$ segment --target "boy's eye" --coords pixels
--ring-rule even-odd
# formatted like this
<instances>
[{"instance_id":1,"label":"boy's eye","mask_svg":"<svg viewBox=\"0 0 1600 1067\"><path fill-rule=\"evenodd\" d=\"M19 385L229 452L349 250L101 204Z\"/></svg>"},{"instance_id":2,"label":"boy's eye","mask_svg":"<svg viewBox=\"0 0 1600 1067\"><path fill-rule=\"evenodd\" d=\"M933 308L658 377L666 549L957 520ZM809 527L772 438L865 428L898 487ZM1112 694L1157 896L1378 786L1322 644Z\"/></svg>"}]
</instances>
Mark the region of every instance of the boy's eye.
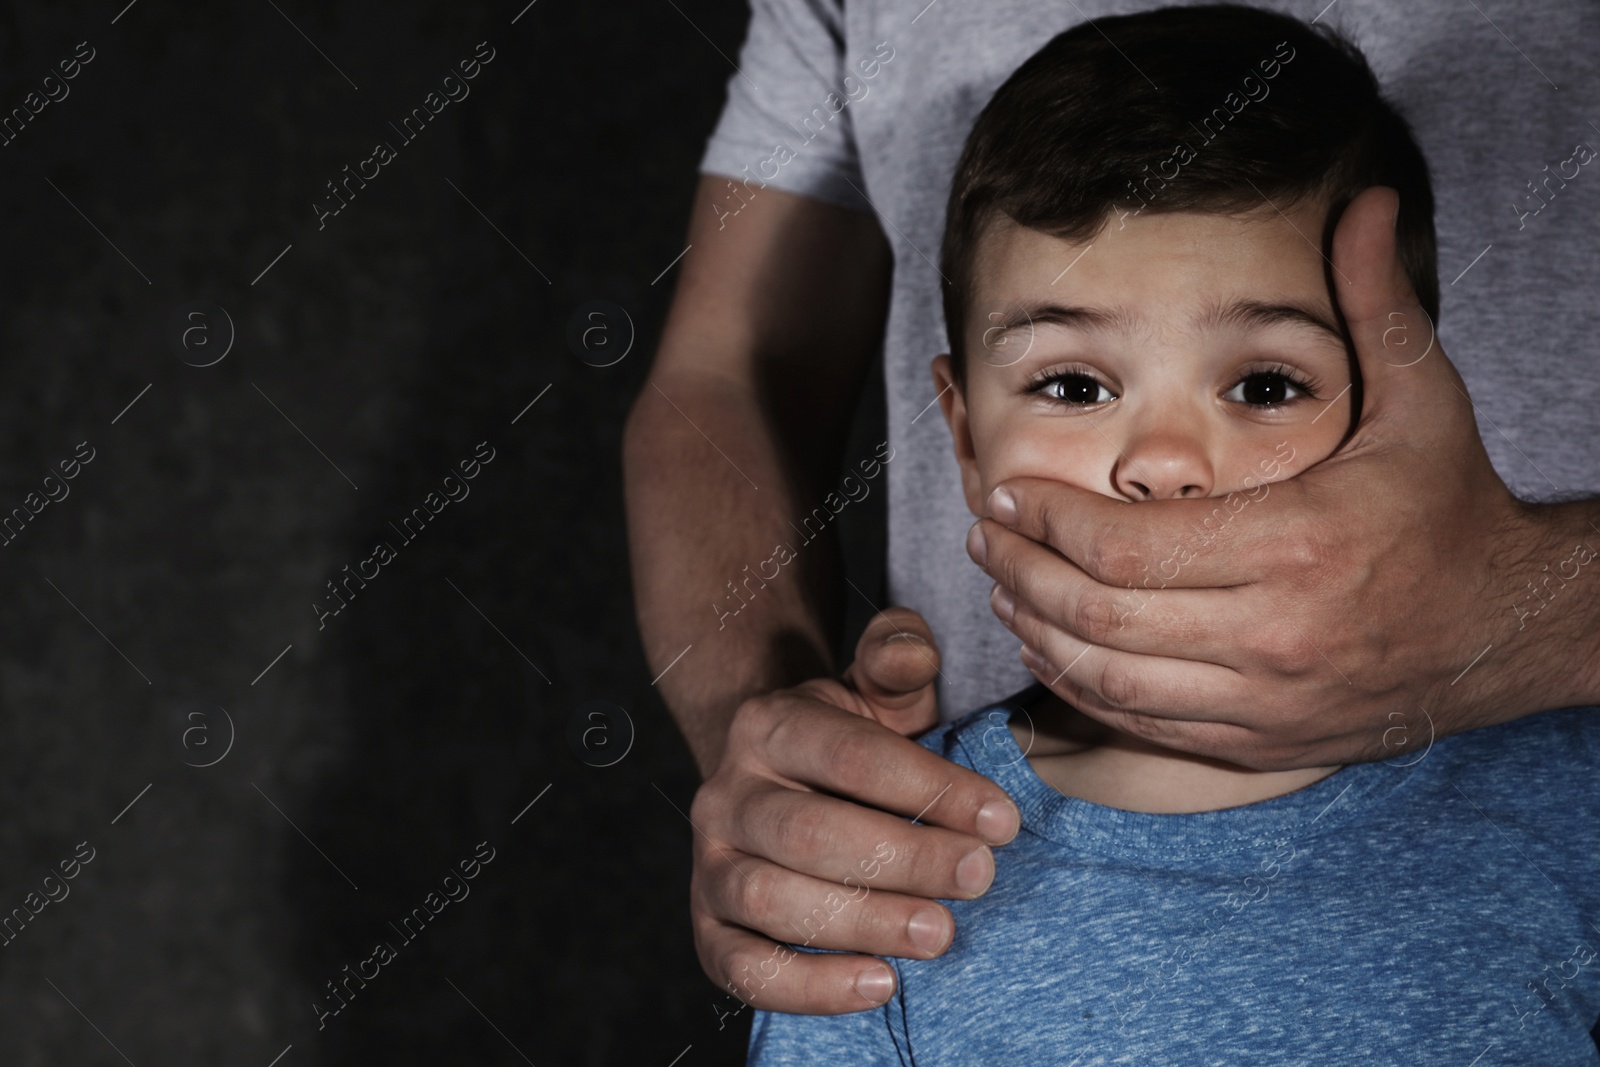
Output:
<instances>
[{"instance_id":1,"label":"boy's eye","mask_svg":"<svg viewBox=\"0 0 1600 1067\"><path fill-rule=\"evenodd\" d=\"M1030 391L1038 392L1050 398L1071 404L1088 405L1101 403L1116 399L1115 395L1093 378L1083 374L1074 373L1052 374L1038 382Z\"/></svg>"},{"instance_id":2,"label":"boy's eye","mask_svg":"<svg viewBox=\"0 0 1600 1067\"><path fill-rule=\"evenodd\" d=\"M1307 396L1308 392L1304 387L1286 375L1275 372L1257 372L1246 376L1224 395L1224 399L1259 406L1271 406Z\"/></svg>"}]
</instances>

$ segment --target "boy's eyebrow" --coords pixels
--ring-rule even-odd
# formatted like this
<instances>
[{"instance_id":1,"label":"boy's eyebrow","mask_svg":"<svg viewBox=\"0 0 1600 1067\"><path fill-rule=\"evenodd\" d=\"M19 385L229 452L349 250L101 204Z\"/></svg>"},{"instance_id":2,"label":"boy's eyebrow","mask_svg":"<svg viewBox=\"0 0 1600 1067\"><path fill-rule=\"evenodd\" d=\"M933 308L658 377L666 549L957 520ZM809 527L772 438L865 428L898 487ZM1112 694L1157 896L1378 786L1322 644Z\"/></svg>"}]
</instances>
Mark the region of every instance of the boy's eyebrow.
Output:
<instances>
[{"instance_id":1,"label":"boy's eyebrow","mask_svg":"<svg viewBox=\"0 0 1600 1067\"><path fill-rule=\"evenodd\" d=\"M1013 305L1004 315L999 324L985 331L986 343L993 344L1013 332L1026 327L1053 325L1088 331L1112 331L1136 325L1140 319L1121 308L1101 308L1043 302L1035 304ZM1299 324L1324 332L1343 345L1344 339L1336 325L1318 309L1296 302L1268 302L1240 298L1228 304L1218 303L1210 306L1194 324L1202 329L1226 325L1259 328L1286 323Z\"/></svg>"},{"instance_id":2,"label":"boy's eyebrow","mask_svg":"<svg viewBox=\"0 0 1600 1067\"><path fill-rule=\"evenodd\" d=\"M1226 305L1215 304L1199 319L1198 325L1205 328L1231 324L1243 327L1263 327L1285 323L1301 324L1325 332L1340 343L1344 343L1343 336L1335 324L1317 309L1295 302L1274 303L1242 299Z\"/></svg>"},{"instance_id":3,"label":"boy's eyebrow","mask_svg":"<svg viewBox=\"0 0 1600 1067\"><path fill-rule=\"evenodd\" d=\"M999 324L986 330L987 343L993 344L1010 333L1023 328L1041 325L1055 325L1084 330L1116 330L1131 325L1133 319L1122 308L1106 309L1058 304L1053 302L1014 305L1007 310Z\"/></svg>"}]
</instances>

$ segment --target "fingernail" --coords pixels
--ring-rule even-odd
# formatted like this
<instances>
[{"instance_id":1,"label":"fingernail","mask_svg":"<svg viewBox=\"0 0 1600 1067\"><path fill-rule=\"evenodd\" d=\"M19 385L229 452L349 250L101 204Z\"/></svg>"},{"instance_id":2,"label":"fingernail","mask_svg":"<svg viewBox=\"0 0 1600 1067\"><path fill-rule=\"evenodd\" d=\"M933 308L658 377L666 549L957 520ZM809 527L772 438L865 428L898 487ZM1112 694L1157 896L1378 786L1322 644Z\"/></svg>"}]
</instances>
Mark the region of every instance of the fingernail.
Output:
<instances>
[{"instance_id":1,"label":"fingernail","mask_svg":"<svg viewBox=\"0 0 1600 1067\"><path fill-rule=\"evenodd\" d=\"M899 631L886 637L883 643L885 645L897 640L919 644L926 646L928 643L923 637L915 633L902 631Z\"/></svg>"},{"instance_id":2,"label":"fingernail","mask_svg":"<svg viewBox=\"0 0 1600 1067\"><path fill-rule=\"evenodd\" d=\"M1035 671L1042 671L1046 668L1042 656L1028 645L1022 644L1020 651L1020 658L1024 665Z\"/></svg>"},{"instance_id":3,"label":"fingernail","mask_svg":"<svg viewBox=\"0 0 1600 1067\"><path fill-rule=\"evenodd\" d=\"M981 529L981 519L969 529L967 540L967 548L969 555L980 567L986 565L987 550L984 535Z\"/></svg>"},{"instance_id":4,"label":"fingernail","mask_svg":"<svg viewBox=\"0 0 1600 1067\"><path fill-rule=\"evenodd\" d=\"M976 825L980 836L994 844L1003 844L1010 841L1019 830L1019 813L1015 806L1007 801L989 801L981 807L976 819Z\"/></svg>"},{"instance_id":5,"label":"fingernail","mask_svg":"<svg viewBox=\"0 0 1600 1067\"><path fill-rule=\"evenodd\" d=\"M991 592L991 603L994 611L999 618L1008 625L1012 622L1015 612L1015 596L1002 586L996 583Z\"/></svg>"},{"instance_id":6,"label":"fingernail","mask_svg":"<svg viewBox=\"0 0 1600 1067\"><path fill-rule=\"evenodd\" d=\"M855 989L861 996L874 1005L879 1005L885 1002L894 991L894 978L888 967L881 965L869 969L861 973L856 980Z\"/></svg>"},{"instance_id":7,"label":"fingernail","mask_svg":"<svg viewBox=\"0 0 1600 1067\"><path fill-rule=\"evenodd\" d=\"M1013 526L1017 520L1017 507L1013 494L1003 486L997 486L991 493L989 497L989 513L996 520L1009 527Z\"/></svg>"},{"instance_id":8,"label":"fingernail","mask_svg":"<svg viewBox=\"0 0 1600 1067\"><path fill-rule=\"evenodd\" d=\"M934 908L925 908L915 913L908 923L908 934L913 943L927 955L935 955L944 945L946 940L947 926L944 914L941 910Z\"/></svg>"},{"instance_id":9,"label":"fingernail","mask_svg":"<svg viewBox=\"0 0 1600 1067\"><path fill-rule=\"evenodd\" d=\"M974 895L978 895L988 888L994 877L994 868L992 854L988 847L984 846L969 853L959 862L956 874L957 885L962 891Z\"/></svg>"}]
</instances>

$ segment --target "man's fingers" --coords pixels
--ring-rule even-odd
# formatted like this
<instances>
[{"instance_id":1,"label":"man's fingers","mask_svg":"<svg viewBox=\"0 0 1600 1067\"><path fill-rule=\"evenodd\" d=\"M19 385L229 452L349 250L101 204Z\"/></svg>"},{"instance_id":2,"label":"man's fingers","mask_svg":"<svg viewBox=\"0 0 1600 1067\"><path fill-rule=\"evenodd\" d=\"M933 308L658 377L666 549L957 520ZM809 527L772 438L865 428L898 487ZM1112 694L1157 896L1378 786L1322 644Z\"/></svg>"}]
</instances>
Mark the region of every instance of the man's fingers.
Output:
<instances>
[{"instance_id":1,"label":"man's fingers","mask_svg":"<svg viewBox=\"0 0 1600 1067\"><path fill-rule=\"evenodd\" d=\"M796 789L819 788L854 801L977 837L992 844L1004 844L1015 836L1021 822L1015 804L997 783L950 761L885 726L798 692L787 690L760 702L746 702L736 714L732 729L749 733L751 745L763 752L768 768ZM798 714L787 704L804 700L808 714ZM783 854L756 849L781 862Z\"/></svg>"},{"instance_id":2,"label":"man's fingers","mask_svg":"<svg viewBox=\"0 0 1600 1067\"><path fill-rule=\"evenodd\" d=\"M970 899L987 889L995 875L994 853L983 843L1004 844L1021 828L1018 809L997 783L948 760L870 717L876 710L834 679L818 679L741 703L729 728L728 757L697 794L688 814L697 832L690 900L697 950L708 975L745 1001L772 1010L834 1015L879 1006L893 993L893 970L860 950L927 959L947 949L954 934L953 916L933 898ZM926 632L920 621L890 615L890 631L908 625ZM852 952L796 952L789 944ZM862 984L874 974L886 980L875 990Z\"/></svg>"},{"instance_id":3,"label":"man's fingers","mask_svg":"<svg viewBox=\"0 0 1600 1067\"><path fill-rule=\"evenodd\" d=\"M1243 676L1234 669L1206 662L1124 652L1090 644L1039 623L1028 608L1018 606L1024 632L1031 634L1027 644L1043 661L1036 665L1021 660L1040 680L1076 706L1065 687L1071 685L1075 694L1092 693L1094 710L1135 710L1154 718L1241 723L1249 721L1251 704ZM1338 680L1308 644L1301 657L1308 671L1319 667Z\"/></svg>"},{"instance_id":4,"label":"man's fingers","mask_svg":"<svg viewBox=\"0 0 1600 1067\"><path fill-rule=\"evenodd\" d=\"M1294 480L1256 485L1248 492L1231 493L1224 497L1145 501L1135 505L1053 480L1019 476L1005 481L990 493L987 517L977 522L968 534L968 554L994 578L1002 580L1001 567L1010 566L1020 575L1025 568L1016 567L1015 544L999 537L1008 529L1053 549L1055 553L1029 561L1044 565L1046 574L1059 573L1062 557L1100 584L1123 590L1150 586L1198 587L1256 581L1266 577L1272 556L1255 553L1252 546L1275 546L1282 532L1273 501L1305 509L1305 490Z\"/></svg>"},{"instance_id":5,"label":"man's fingers","mask_svg":"<svg viewBox=\"0 0 1600 1067\"><path fill-rule=\"evenodd\" d=\"M1140 711L1112 708L1099 701L1092 691L1073 685L1071 677L1063 677L1054 689L1074 707L1103 724L1163 746L1199 756L1215 758L1254 769L1284 769L1304 765L1286 761L1273 767L1253 758L1267 748L1262 735L1249 728L1229 723L1183 720L1150 715ZM1282 751L1282 739L1278 739L1279 748L1273 751Z\"/></svg>"},{"instance_id":6,"label":"man's fingers","mask_svg":"<svg viewBox=\"0 0 1600 1067\"><path fill-rule=\"evenodd\" d=\"M1218 632L1249 632L1263 605L1239 588L1180 588L1178 580L1183 575L1182 556L1160 560L1132 588L1105 586L1048 547L984 519L989 561L986 571L997 579L990 603L997 616L1024 642L1041 649L1038 627L1045 623L1036 612L1023 616L1033 628L1024 628L1015 621L1017 606L1049 605L1050 624L1088 643L1121 650L1184 659L1215 656Z\"/></svg>"},{"instance_id":7,"label":"man's fingers","mask_svg":"<svg viewBox=\"0 0 1600 1067\"><path fill-rule=\"evenodd\" d=\"M791 870L839 885L860 885L914 893L925 898L972 899L990 887L995 871L993 852L970 835L934 826L914 826L904 818L816 792L770 786L746 795L725 835L737 850L767 856Z\"/></svg>"},{"instance_id":8,"label":"man's fingers","mask_svg":"<svg viewBox=\"0 0 1600 1067\"><path fill-rule=\"evenodd\" d=\"M901 860L875 861L878 878L858 869L843 880L815 878L735 850L724 857L708 857L702 889L706 911L712 916L778 940L819 949L838 949L908 958L930 958L946 951L954 935L954 918L945 906L925 898L887 891L883 875Z\"/></svg>"},{"instance_id":9,"label":"man's fingers","mask_svg":"<svg viewBox=\"0 0 1600 1067\"><path fill-rule=\"evenodd\" d=\"M696 944L704 971L722 987L743 1001L763 1010L809 1014L836 1015L871 1009L882 1005L895 992L894 970L876 957L852 954L800 952L732 924L704 917L697 922Z\"/></svg>"}]
</instances>

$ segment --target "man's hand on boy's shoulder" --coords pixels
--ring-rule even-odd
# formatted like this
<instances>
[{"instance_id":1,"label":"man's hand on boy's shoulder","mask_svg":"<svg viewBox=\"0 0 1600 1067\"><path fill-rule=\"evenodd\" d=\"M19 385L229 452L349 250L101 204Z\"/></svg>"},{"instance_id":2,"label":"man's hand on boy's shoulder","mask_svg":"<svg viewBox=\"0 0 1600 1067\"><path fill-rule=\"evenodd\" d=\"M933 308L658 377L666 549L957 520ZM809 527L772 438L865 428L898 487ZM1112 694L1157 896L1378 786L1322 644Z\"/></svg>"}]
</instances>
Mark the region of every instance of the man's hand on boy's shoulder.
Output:
<instances>
[{"instance_id":1,"label":"man's hand on boy's shoulder","mask_svg":"<svg viewBox=\"0 0 1600 1067\"><path fill-rule=\"evenodd\" d=\"M940 662L932 634L917 612L891 607L868 626L842 679L818 679L746 700L735 714L721 762L697 793L689 814L696 830L690 915L701 965L716 983L760 1009L809 1014L842 1014L879 1006L894 992L893 970L866 953L928 959L945 951L953 938L953 916L932 898L971 899L987 890L996 869L989 846L1010 842L1020 826L1016 807L997 784L909 740L938 722L933 683ZM787 944L843 950L849 953L795 953Z\"/></svg>"},{"instance_id":2,"label":"man's hand on boy's shoulder","mask_svg":"<svg viewBox=\"0 0 1600 1067\"><path fill-rule=\"evenodd\" d=\"M1362 192L1339 219L1334 242L1334 285L1360 361L1364 393L1360 424L1338 452L1292 477L1224 498L1126 503L1044 479L1017 479L997 487L969 536L969 552L995 581L994 611L1037 656L1027 666L1056 693L1098 719L1172 747L1266 770L1400 757L1448 734L1513 719L1541 709L1600 702L1600 568L1588 569L1600 542L1595 502L1532 506L1515 500L1486 455L1463 382L1446 357L1395 256L1393 190Z\"/></svg>"}]
</instances>

